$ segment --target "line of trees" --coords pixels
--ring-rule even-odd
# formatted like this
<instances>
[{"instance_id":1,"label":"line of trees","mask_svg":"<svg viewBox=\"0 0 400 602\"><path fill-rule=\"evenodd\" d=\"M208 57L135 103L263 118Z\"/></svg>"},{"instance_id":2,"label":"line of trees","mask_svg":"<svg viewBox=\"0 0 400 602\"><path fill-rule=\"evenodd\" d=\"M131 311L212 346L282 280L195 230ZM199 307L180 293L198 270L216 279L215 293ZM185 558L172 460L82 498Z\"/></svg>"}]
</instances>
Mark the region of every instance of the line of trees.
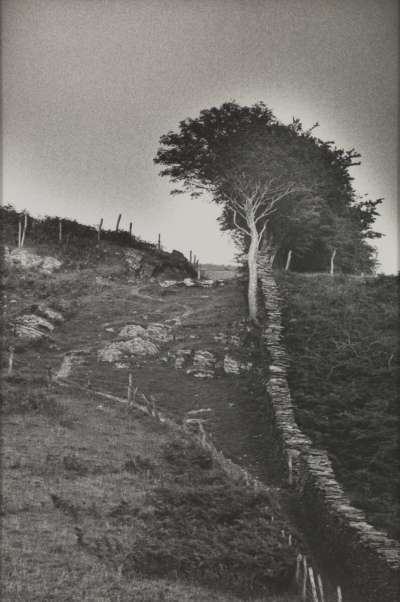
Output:
<instances>
[{"instance_id":1,"label":"line of trees","mask_svg":"<svg viewBox=\"0 0 400 602\"><path fill-rule=\"evenodd\" d=\"M194 198L206 192L222 209L220 223L222 230L229 230L247 259L249 278L248 294L249 318L257 322L257 269L260 250L270 263L289 269L292 262L296 262L297 269L303 269L328 260L332 275L338 265L342 271L353 272L357 271L370 272L374 267L374 250L366 241L380 235L372 229L381 200L359 199L353 189L349 168L359 164L360 155L353 149L346 151L336 147L333 141L323 141L313 135L318 123L306 131L298 118L286 125L279 121L265 104L260 102L249 107L229 102L201 111L198 117L181 121L177 132L169 132L160 138L160 145L154 161L163 166L161 174L180 186L173 194L188 192Z\"/></svg>"}]
</instances>

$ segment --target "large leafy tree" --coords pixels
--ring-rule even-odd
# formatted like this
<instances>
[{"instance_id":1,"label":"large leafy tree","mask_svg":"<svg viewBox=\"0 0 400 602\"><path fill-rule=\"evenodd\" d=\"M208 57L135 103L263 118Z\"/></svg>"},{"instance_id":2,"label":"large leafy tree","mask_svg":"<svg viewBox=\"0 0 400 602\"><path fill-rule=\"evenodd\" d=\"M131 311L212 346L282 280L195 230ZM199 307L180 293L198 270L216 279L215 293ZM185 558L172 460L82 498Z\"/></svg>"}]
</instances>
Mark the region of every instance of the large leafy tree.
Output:
<instances>
[{"instance_id":1,"label":"large leafy tree","mask_svg":"<svg viewBox=\"0 0 400 602\"><path fill-rule=\"evenodd\" d=\"M357 155L353 150L348 152L332 148L332 143L324 143L313 136L311 130L305 131L298 119L288 126L278 121L270 110L261 102L250 107L228 102L218 108L214 107L201 111L199 117L180 121L178 132L169 132L161 137L160 146L154 161L164 167L160 173L182 187L171 192L188 192L195 197L207 191L215 202L223 207L222 219L223 227L234 230L246 249L249 277L248 295L249 317L255 322L257 318L257 262L261 242L266 256L272 257L285 234L283 225L297 213L297 223L301 222L301 213L309 214L311 206L315 212L318 203L329 202L345 205L352 185L347 170Z\"/></svg>"}]
</instances>

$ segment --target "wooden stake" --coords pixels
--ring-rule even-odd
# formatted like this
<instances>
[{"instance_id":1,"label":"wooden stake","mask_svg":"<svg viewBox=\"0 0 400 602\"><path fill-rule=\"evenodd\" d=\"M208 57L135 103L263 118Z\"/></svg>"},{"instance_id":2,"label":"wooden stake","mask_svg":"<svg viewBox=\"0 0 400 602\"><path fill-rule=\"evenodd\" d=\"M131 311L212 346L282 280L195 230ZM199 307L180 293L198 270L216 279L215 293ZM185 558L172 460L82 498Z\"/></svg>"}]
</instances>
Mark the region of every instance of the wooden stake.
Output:
<instances>
[{"instance_id":1,"label":"wooden stake","mask_svg":"<svg viewBox=\"0 0 400 602\"><path fill-rule=\"evenodd\" d=\"M291 546L292 544L292 534L289 534L288 539L288 545Z\"/></svg>"},{"instance_id":2,"label":"wooden stake","mask_svg":"<svg viewBox=\"0 0 400 602\"><path fill-rule=\"evenodd\" d=\"M201 280L201 270L199 266L199 262L197 262L197 279L200 280Z\"/></svg>"},{"instance_id":3,"label":"wooden stake","mask_svg":"<svg viewBox=\"0 0 400 602\"><path fill-rule=\"evenodd\" d=\"M122 215L123 214L119 214L118 217L116 225L116 227L115 231L118 232L121 219Z\"/></svg>"},{"instance_id":4,"label":"wooden stake","mask_svg":"<svg viewBox=\"0 0 400 602\"><path fill-rule=\"evenodd\" d=\"M192 264L192 250L190 250L189 259L189 263Z\"/></svg>"},{"instance_id":5,"label":"wooden stake","mask_svg":"<svg viewBox=\"0 0 400 602\"><path fill-rule=\"evenodd\" d=\"M321 602L325 602L325 599L323 585L321 577L318 573L317 576L317 580L319 592Z\"/></svg>"},{"instance_id":6,"label":"wooden stake","mask_svg":"<svg viewBox=\"0 0 400 602\"><path fill-rule=\"evenodd\" d=\"M129 234L131 238L132 236L132 222L130 222L129 225Z\"/></svg>"},{"instance_id":7,"label":"wooden stake","mask_svg":"<svg viewBox=\"0 0 400 602\"><path fill-rule=\"evenodd\" d=\"M14 347L10 347L10 352L8 366L8 370L7 374L10 376L12 374L13 370L14 352Z\"/></svg>"},{"instance_id":8,"label":"wooden stake","mask_svg":"<svg viewBox=\"0 0 400 602\"><path fill-rule=\"evenodd\" d=\"M159 234L158 237L158 248L160 251L161 247L161 234Z\"/></svg>"},{"instance_id":9,"label":"wooden stake","mask_svg":"<svg viewBox=\"0 0 400 602\"><path fill-rule=\"evenodd\" d=\"M18 248L21 248L22 230L22 224L21 220L19 220L18 225Z\"/></svg>"},{"instance_id":10,"label":"wooden stake","mask_svg":"<svg viewBox=\"0 0 400 602\"><path fill-rule=\"evenodd\" d=\"M342 594L341 587L339 586L337 586L337 602L342 602Z\"/></svg>"},{"instance_id":11,"label":"wooden stake","mask_svg":"<svg viewBox=\"0 0 400 602\"><path fill-rule=\"evenodd\" d=\"M304 601L306 600L307 584L308 573L307 568L307 559L305 555L303 558L303 575L302 594L302 600Z\"/></svg>"},{"instance_id":12,"label":"wooden stake","mask_svg":"<svg viewBox=\"0 0 400 602\"><path fill-rule=\"evenodd\" d=\"M133 386L133 378L132 373L129 373L128 388L128 403L130 403L132 402Z\"/></svg>"},{"instance_id":13,"label":"wooden stake","mask_svg":"<svg viewBox=\"0 0 400 602\"><path fill-rule=\"evenodd\" d=\"M103 224L103 218L101 218L98 228L98 241L100 241L102 228Z\"/></svg>"},{"instance_id":14,"label":"wooden stake","mask_svg":"<svg viewBox=\"0 0 400 602\"><path fill-rule=\"evenodd\" d=\"M313 568L311 567L309 567L308 571L309 575L309 579L310 581L313 599L313 602L318 602L318 598L316 586L314 576Z\"/></svg>"},{"instance_id":15,"label":"wooden stake","mask_svg":"<svg viewBox=\"0 0 400 602\"><path fill-rule=\"evenodd\" d=\"M288 481L289 485L292 485L293 481L293 469L292 456L290 452L288 454Z\"/></svg>"},{"instance_id":16,"label":"wooden stake","mask_svg":"<svg viewBox=\"0 0 400 602\"><path fill-rule=\"evenodd\" d=\"M295 579L296 577L296 582L299 583L300 579L301 564L302 562L303 557L300 553L297 555L296 562L296 574Z\"/></svg>"},{"instance_id":17,"label":"wooden stake","mask_svg":"<svg viewBox=\"0 0 400 602\"><path fill-rule=\"evenodd\" d=\"M21 247L25 246L24 245L26 233L28 221L28 217L26 213L24 215L24 225L21 240Z\"/></svg>"},{"instance_id":18,"label":"wooden stake","mask_svg":"<svg viewBox=\"0 0 400 602\"><path fill-rule=\"evenodd\" d=\"M59 220L59 241L61 244L62 240L62 220Z\"/></svg>"}]
</instances>

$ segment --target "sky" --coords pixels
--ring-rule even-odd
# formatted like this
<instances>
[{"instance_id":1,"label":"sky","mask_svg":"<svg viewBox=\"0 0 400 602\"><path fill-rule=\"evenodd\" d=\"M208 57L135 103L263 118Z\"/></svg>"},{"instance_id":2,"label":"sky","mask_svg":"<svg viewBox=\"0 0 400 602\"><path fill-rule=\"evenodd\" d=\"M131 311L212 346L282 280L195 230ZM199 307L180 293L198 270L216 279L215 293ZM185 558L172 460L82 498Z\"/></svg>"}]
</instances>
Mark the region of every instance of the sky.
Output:
<instances>
[{"instance_id":1,"label":"sky","mask_svg":"<svg viewBox=\"0 0 400 602\"><path fill-rule=\"evenodd\" d=\"M191 249L202 262L230 263L235 251L228 234L221 235L217 224L218 210L208 199L169 196L173 185L157 174L161 168L153 163L161 135L176 129L183 118L197 116L201 110L230 100L249 105L261 100L286 124L298 116L306 127L321 123L315 134L346 149L355 148L362 156L362 166L351 168L356 192L385 200L375 228L386 235L378 243L380 270L389 273L397 272L399 256L397 232L398 98L398 0L2 0L3 171L3 202L37 215L56 215L95 225L103 218L105 227L114 228L119 212L123 230L132 220L134 233L154 243L160 233L164 248L181 250L187 255Z\"/></svg>"}]
</instances>

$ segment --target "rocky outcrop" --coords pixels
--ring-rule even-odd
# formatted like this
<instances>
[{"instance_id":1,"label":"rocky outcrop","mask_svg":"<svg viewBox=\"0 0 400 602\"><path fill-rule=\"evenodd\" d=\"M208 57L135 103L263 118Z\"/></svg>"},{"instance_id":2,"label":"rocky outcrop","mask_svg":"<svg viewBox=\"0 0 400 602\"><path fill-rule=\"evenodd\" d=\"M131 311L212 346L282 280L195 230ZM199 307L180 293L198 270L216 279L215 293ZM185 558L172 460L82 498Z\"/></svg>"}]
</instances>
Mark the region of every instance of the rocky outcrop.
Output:
<instances>
[{"instance_id":1,"label":"rocky outcrop","mask_svg":"<svg viewBox=\"0 0 400 602\"><path fill-rule=\"evenodd\" d=\"M400 570L400 544L367 523L364 513L353 507L336 478L326 451L312 448L312 443L296 424L287 378L288 359L282 340L282 327L279 303L279 292L272 275L268 259L263 257L260 262L260 277L264 303L267 314L267 324L263 334L264 343L271 357L270 375L266 385L269 395L268 406L270 417L271 463L278 467L296 493L300 503L304 524L310 527L322 551L329 550L329 556L333 565L341 568L348 577L351 588L364 602L394 602L398 599Z\"/></svg>"},{"instance_id":2,"label":"rocky outcrop","mask_svg":"<svg viewBox=\"0 0 400 602\"><path fill-rule=\"evenodd\" d=\"M25 342L35 341L49 337L57 324L63 321L63 317L61 313L42 303L40 304L31 306L28 312L23 313L15 319L14 326L14 335Z\"/></svg>"},{"instance_id":3,"label":"rocky outcrop","mask_svg":"<svg viewBox=\"0 0 400 602\"><path fill-rule=\"evenodd\" d=\"M38 269L44 273L50 274L61 267L62 262L54 257L48 256L40 256L26 249L13 249L11 252L6 246L5 250L4 259L6 264L26 270Z\"/></svg>"}]
</instances>

